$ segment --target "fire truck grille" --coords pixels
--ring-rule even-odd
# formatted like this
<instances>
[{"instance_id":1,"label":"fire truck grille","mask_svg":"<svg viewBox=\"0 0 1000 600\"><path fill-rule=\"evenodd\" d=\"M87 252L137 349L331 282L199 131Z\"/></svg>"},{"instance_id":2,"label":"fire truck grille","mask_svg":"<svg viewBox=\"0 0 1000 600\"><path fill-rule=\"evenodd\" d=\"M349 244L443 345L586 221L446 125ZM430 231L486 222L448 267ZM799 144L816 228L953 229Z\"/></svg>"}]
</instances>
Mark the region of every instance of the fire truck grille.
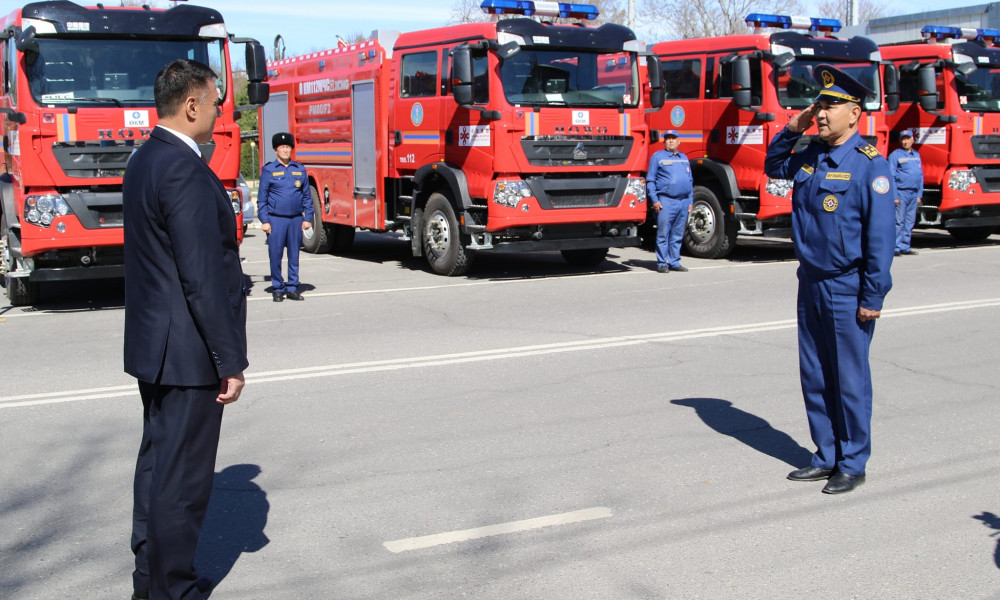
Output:
<instances>
[{"instance_id":1,"label":"fire truck grille","mask_svg":"<svg viewBox=\"0 0 1000 600\"><path fill-rule=\"evenodd\" d=\"M971 137L971 143L974 154L977 158L984 159L996 159L1000 158L1000 135L980 135Z\"/></svg>"},{"instance_id":2,"label":"fire truck grille","mask_svg":"<svg viewBox=\"0 0 1000 600\"><path fill-rule=\"evenodd\" d=\"M989 193L993 193L1000 192L1000 165L996 166L974 166L971 168L984 192Z\"/></svg>"},{"instance_id":3,"label":"fire truck grille","mask_svg":"<svg viewBox=\"0 0 1000 600\"><path fill-rule=\"evenodd\" d=\"M628 182L627 178L617 175L610 175L602 177L570 178L537 176L524 179L543 209L600 208L607 208L617 206L623 197L625 188Z\"/></svg>"},{"instance_id":4,"label":"fire truck grille","mask_svg":"<svg viewBox=\"0 0 1000 600\"><path fill-rule=\"evenodd\" d=\"M123 215L122 196L120 192L96 192L80 190L73 190L62 194L64 198L85 229L97 229L119 227L123 226Z\"/></svg>"},{"instance_id":5,"label":"fire truck grille","mask_svg":"<svg viewBox=\"0 0 1000 600\"><path fill-rule=\"evenodd\" d=\"M595 135L593 136L526 136L521 139L522 148L529 163L534 166L599 165L622 165L628 158L635 140L628 136Z\"/></svg>"},{"instance_id":6,"label":"fire truck grille","mask_svg":"<svg viewBox=\"0 0 1000 600\"><path fill-rule=\"evenodd\" d=\"M123 141L100 141L79 142L71 143L54 143L53 152L59 164L66 176L81 178L122 177L129 157L139 143L128 145Z\"/></svg>"}]
</instances>

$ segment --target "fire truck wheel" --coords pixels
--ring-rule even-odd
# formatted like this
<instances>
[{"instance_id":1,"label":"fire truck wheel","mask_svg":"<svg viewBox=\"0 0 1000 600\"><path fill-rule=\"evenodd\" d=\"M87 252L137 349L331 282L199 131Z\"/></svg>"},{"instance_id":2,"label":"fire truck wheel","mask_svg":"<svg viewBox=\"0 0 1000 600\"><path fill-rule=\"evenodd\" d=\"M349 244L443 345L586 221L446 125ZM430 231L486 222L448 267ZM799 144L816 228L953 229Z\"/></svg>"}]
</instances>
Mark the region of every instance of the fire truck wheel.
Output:
<instances>
[{"instance_id":1,"label":"fire truck wheel","mask_svg":"<svg viewBox=\"0 0 1000 600\"><path fill-rule=\"evenodd\" d=\"M312 199L314 212L311 229L303 231L302 240L302 249L307 252L316 254L329 252L332 245L332 241L322 221L322 209L319 199L318 191L314 185L310 185L310 191Z\"/></svg>"},{"instance_id":2,"label":"fire truck wheel","mask_svg":"<svg viewBox=\"0 0 1000 600\"><path fill-rule=\"evenodd\" d=\"M36 304L38 297L38 284L30 282L26 277L13 278L6 276L8 272L16 269L16 261L9 247L10 238L6 219L0 213L0 282L4 286L6 295L13 306L22 306Z\"/></svg>"},{"instance_id":3,"label":"fire truck wheel","mask_svg":"<svg viewBox=\"0 0 1000 600\"><path fill-rule=\"evenodd\" d=\"M422 237L423 248L428 264L435 273L448 276L462 275L468 270L471 258L462 244L455 212L446 196L435 192L429 198L423 214Z\"/></svg>"},{"instance_id":4,"label":"fire truck wheel","mask_svg":"<svg viewBox=\"0 0 1000 600\"><path fill-rule=\"evenodd\" d=\"M727 218L715 192L711 188L695 185L693 195L693 204L682 244L689 254L695 257L713 259L722 258L730 254L735 245L737 233L736 223Z\"/></svg>"},{"instance_id":5,"label":"fire truck wheel","mask_svg":"<svg viewBox=\"0 0 1000 600\"><path fill-rule=\"evenodd\" d=\"M975 243L983 241L991 235L996 230L992 227L965 227L963 228L956 228L948 229L949 234L958 242L967 243Z\"/></svg>"},{"instance_id":6,"label":"fire truck wheel","mask_svg":"<svg viewBox=\"0 0 1000 600\"><path fill-rule=\"evenodd\" d=\"M590 267L597 266L605 260L609 251L609 248L593 248L589 249L564 250L560 252L568 264L575 266Z\"/></svg>"}]
</instances>

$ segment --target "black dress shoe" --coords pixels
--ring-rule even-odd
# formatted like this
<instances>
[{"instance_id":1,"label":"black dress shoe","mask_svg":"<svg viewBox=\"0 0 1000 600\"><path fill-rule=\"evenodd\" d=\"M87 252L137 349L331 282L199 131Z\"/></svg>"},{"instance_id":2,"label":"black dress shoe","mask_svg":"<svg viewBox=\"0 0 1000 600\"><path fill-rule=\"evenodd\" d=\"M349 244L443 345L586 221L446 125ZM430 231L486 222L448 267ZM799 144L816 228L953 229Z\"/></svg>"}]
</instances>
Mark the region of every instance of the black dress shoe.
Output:
<instances>
[{"instance_id":1,"label":"black dress shoe","mask_svg":"<svg viewBox=\"0 0 1000 600\"><path fill-rule=\"evenodd\" d=\"M272 297L274 302L282 302L284 299L284 293L280 292L273 292Z\"/></svg>"},{"instance_id":2,"label":"black dress shoe","mask_svg":"<svg viewBox=\"0 0 1000 600\"><path fill-rule=\"evenodd\" d=\"M145 590L134 590L130 600L149 600L149 592Z\"/></svg>"},{"instance_id":3,"label":"black dress shoe","mask_svg":"<svg viewBox=\"0 0 1000 600\"><path fill-rule=\"evenodd\" d=\"M833 469L824 469L810 466L792 471L787 475L787 479L795 481L817 481L827 479L833 474Z\"/></svg>"},{"instance_id":4,"label":"black dress shoe","mask_svg":"<svg viewBox=\"0 0 1000 600\"><path fill-rule=\"evenodd\" d=\"M682 265L678 265L676 266L670 267L671 272L672 271L683 272L688 272L688 269Z\"/></svg>"},{"instance_id":5,"label":"black dress shoe","mask_svg":"<svg viewBox=\"0 0 1000 600\"><path fill-rule=\"evenodd\" d=\"M286 298L293 301L301 301L305 299L296 291L292 291L290 292L286 292L285 295Z\"/></svg>"},{"instance_id":6,"label":"black dress shoe","mask_svg":"<svg viewBox=\"0 0 1000 600\"><path fill-rule=\"evenodd\" d=\"M916 251L912 249L909 249L901 251L901 254L906 255L916 255L920 254Z\"/></svg>"},{"instance_id":7,"label":"black dress shoe","mask_svg":"<svg viewBox=\"0 0 1000 600\"><path fill-rule=\"evenodd\" d=\"M660 273L669 273L670 270L669 266L665 265L660 265L662 266L657 267L657 272Z\"/></svg>"},{"instance_id":8,"label":"black dress shoe","mask_svg":"<svg viewBox=\"0 0 1000 600\"><path fill-rule=\"evenodd\" d=\"M837 494L849 492L853 490L865 481L865 474L855 475L851 475L840 472L838 472L832 476L827 484L821 492L828 494Z\"/></svg>"}]
</instances>

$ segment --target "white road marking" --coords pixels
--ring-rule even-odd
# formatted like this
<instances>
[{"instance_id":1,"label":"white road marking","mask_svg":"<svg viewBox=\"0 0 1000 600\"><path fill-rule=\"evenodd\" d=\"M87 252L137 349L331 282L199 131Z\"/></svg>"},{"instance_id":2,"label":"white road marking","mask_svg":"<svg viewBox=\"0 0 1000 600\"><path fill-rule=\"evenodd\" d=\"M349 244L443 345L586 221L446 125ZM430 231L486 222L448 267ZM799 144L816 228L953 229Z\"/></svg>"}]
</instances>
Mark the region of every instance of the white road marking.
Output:
<instances>
[{"instance_id":1,"label":"white road marking","mask_svg":"<svg viewBox=\"0 0 1000 600\"><path fill-rule=\"evenodd\" d=\"M677 341L729 335L735 335L795 328L795 318L775 321L668 332L661 332L494 349L435 355L324 365L309 367L246 373L247 384L252 384L335 376L488 361L505 360L513 358ZM0 409L83 400L135 396L138 392L135 385L116 386L0 397ZM934 304L882 311L882 319L1000 306L1000 298Z\"/></svg>"},{"instance_id":2,"label":"white road marking","mask_svg":"<svg viewBox=\"0 0 1000 600\"><path fill-rule=\"evenodd\" d=\"M596 507L571 512L493 525L444 533L384 542L383 546L391 552L396 553L499 535L525 531L547 527L561 525L611 517L613 512L607 507Z\"/></svg>"}]
</instances>

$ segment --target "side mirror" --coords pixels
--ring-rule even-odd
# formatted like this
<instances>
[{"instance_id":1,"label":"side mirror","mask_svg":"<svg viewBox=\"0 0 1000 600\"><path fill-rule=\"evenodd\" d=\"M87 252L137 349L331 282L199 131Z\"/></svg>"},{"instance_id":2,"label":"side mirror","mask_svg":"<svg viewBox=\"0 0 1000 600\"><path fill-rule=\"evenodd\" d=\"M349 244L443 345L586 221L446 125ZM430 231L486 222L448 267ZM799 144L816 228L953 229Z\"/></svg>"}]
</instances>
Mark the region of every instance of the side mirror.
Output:
<instances>
[{"instance_id":1,"label":"side mirror","mask_svg":"<svg viewBox=\"0 0 1000 600\"><path fill-rule=\"evenodd\" d=\"M956 65L955 70L962 75L967 77L978 68L976 64L971 62L964 62Z\"/></svg>"},{"instance_id":2,"label":"side mirror","mask_svg":"<svg viewBox=\"0 0 1000 600\"><path fill-rule=\"evenodd\" d=\"M939 95L937 91L936 72L934 65L928 64L920 67L918 71L918 88L919 102L922 109L927 112L936 111L938 105Z\"/></svg>"},{"instance_id":3,"label":"side mirror","mask_svg":"<svg viewBox=\"0 0 1000 600\"><path fill-rule=\"evenodd\" d=\"M883 73L886 108L890 111L894 111L898 109L900 100L898 78L898 70L894 64L889 63L884 65Z\"/></svg>"},{"instance_id":4,"label":"side mirror","mask_svg":"<svg viewBox=\"0 0 1000 600\"><path fill-rule=\"evenodd\" d=\"M662 107L665 101L665 89L663 80L661 60L656 56L649 56L647 59L647 66L649 82L650 96L650 103L652 107L657 109Z\"/></svg>"},{"instance_id":5,"label":"side mirror","mask_svg":"<svg viewBox=\"0 0 1000 600\"><path fill-rule=\"evenodd\" d=\"M249 81L254 82L260 82L266 80L267 76L267 69L266 58L264 49L257 41L246 43L245 54L245 59L247 76Z\"/></svg>"},{"instance_id":6,"label":"side mirror","mask_svg":"<svg viewBox=\"0 0 1000 600\"><path fill-rule=\"evenodd\" d=\"M515 41L511 41L504 44L497 49L496 53L500 60L504 61L511 58L520 52L521 48Z\"/></svg>"},{"instance_id":7,"label":"side mirror","mask_svg":"<svg viewBox=\"0 0 1000 600\"><path fill-rule=\"evenodd\" d=\"M457 104L461 106L469 106L473 104L473 89L472 60L470 48L465 44L456 48L452 52L452 94Z\"/></svg>"},{"instance_id":8,"label":"side mirror","mask_svg":"<svg viewBox=\"0 0 1000 600\"><path fill-rule=\"evenodd\" d=\"M30 66L34 64L38 57L39 51L38 43L35 37L36 31L33 25L23 30L16 33L15 47L19 51L25 54L26 63Z\"/></svg>"},{"instance_id":9,"label":"side mirror","mask_svg":"<svg viewBox=\"0 0 1000 600\"><path fill-rule=\"evenodd\" d=\"M750 62L744 58L738 58L732 62L732 88L734 102L739 109L744 110L749 110L752 105L752 100Z\"/></svg>"},{"instance_id":10,"label":"side mirror","mask_svg":"<svg viewBox=\"0 0 1000 600\"><path fill-rule=\"evenodd\" d=\"M250 81L247 86L248 100L250 104L256 106L263 105L269 100L269 84L257 81Z\"/></svg>"},{"instance_id":11,"label":"side mirror","mask_svg":"<svg viewBox=\"0 0 1000 600\"><path fill-rule=\"evenodd\" d=\"M795 61L795 57L793 53L789 52L785 52L781 54L774 57L773 62L774 66L780 69L784 69L790 65Z\"/></svg>"}]
</instances>

